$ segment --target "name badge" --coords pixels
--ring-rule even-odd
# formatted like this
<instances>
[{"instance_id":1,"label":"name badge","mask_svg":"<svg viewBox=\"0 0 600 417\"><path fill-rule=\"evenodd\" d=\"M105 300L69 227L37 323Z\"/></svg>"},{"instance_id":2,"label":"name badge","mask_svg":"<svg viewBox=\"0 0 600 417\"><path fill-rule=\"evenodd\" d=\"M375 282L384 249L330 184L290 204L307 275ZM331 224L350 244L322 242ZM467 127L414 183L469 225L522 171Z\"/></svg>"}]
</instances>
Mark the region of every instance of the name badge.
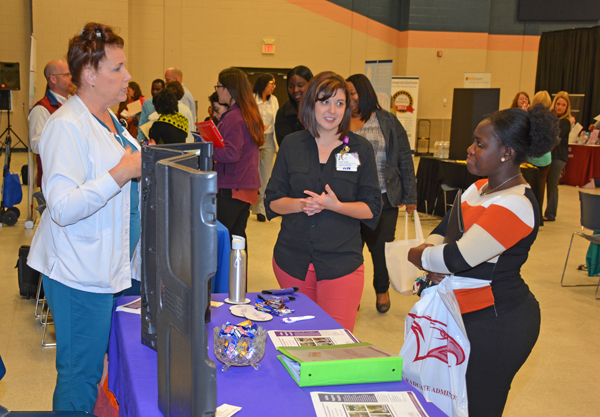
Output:
<instances>
[{"instance_id":1,"label":"name badge","mask_svg":"<svg viewBox=\"0 0 600 417\"><path fill-rule=\"evenodd\" d=\"M338 153L336 156L336 167L337 171L345 171L356 172L360 163L359 157L357 153L343 153L345 154Z\"/></svg>"}]
</instances>

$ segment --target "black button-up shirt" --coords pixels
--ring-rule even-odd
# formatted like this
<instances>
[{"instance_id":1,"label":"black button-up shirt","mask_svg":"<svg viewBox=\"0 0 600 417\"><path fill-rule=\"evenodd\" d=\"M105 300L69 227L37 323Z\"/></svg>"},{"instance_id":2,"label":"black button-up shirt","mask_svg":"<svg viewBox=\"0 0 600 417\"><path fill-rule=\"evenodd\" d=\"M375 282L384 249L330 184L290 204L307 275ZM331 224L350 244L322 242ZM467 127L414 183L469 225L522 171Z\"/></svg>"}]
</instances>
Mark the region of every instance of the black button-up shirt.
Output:
<instances>
[{"instance_id":1,"label":"black button-up shirt","mask_svg":"<svg viewBox=\"0 0 600 417\"><path fill-rule=\"evenodd\" d=\"M326 164L321 168L319 159L318 148L314 137L306 130L287 136L280 147L270 180L265 193L266 216L270 219L280 215L271 210L270 203L283 197L298 198L306 198L305 189L320 194L324 192L326 183L330 186L340 202L365 202L373 214L373 219L361 220L327 210L309 217L303 212L283 215L281 229L274 250L274 257L277 264L283 271L296 278L304 280L310 263L313 263L318 280L334 279L353 273L363 262L360 228L361 221L373 230L377 225L381 209L381 193L378 180L375 158L371 144L364 138L349 131L349 147L351 153L358 153L361 164L356 172L337 171L335 155L342 151L342 142L331 154Z\"/></svg>"}]
</instances>

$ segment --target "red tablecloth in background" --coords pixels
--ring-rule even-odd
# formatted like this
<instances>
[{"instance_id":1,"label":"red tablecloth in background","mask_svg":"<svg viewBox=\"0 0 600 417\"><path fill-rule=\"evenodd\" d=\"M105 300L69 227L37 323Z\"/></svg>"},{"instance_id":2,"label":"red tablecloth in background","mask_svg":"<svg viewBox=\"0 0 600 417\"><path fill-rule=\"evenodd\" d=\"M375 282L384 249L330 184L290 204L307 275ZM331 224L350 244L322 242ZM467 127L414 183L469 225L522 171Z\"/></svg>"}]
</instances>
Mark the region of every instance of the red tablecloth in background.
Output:
<instances>
[{"instance_id":1,"label":"red tablecloth in background","mask_svg":"<svg viewBox=\"0 0 600 417\"><path fill-rule=\"evenodd\" d=\"M560 181L563 184L582 187L588 183L591 179L600 178L600 146L596 145L583 145L569 144L569 158Z\"/></svg>"}]
</instances>

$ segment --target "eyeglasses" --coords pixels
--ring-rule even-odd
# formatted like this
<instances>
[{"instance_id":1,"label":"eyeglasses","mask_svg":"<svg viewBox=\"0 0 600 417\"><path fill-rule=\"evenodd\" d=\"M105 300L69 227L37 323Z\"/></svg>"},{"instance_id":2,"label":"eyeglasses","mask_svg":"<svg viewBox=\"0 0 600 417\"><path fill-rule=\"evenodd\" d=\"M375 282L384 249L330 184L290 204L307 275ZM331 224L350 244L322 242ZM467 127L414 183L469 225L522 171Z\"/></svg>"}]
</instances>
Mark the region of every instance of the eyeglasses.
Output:
<instances>
[{"instance_id":1,"label":"eyeglasses","mask_svg":"<svg viewBox=\"0 0 600 417\"><path fill-rule=\"evenodd\" d=\"M225 86L223 85L215 85L214 88L216 92L218 92L218 88L225 88Z\"/></svg>"},{"instance_id":2,"label":"eyeglasses","mask_svg":"<svg viewBox=\"0 0 600 417\"><path fill-rule=\"evenodd\" d=\"M58 76L65 76L70 77L71 75L71 73L69 72L65 73L55 74L51 74L51 75Z\"/></svg>"},{"instance_id":3,"label":"eyeglasses","mask_svg":"<svg viewBox=\"0 0 600 417\"><path fill-rule=\"evenodd\" d=\"M270 81L268 82L274 86L272 87L276 87L276 85L275 81Z\"/></svg>"}]
</instances>

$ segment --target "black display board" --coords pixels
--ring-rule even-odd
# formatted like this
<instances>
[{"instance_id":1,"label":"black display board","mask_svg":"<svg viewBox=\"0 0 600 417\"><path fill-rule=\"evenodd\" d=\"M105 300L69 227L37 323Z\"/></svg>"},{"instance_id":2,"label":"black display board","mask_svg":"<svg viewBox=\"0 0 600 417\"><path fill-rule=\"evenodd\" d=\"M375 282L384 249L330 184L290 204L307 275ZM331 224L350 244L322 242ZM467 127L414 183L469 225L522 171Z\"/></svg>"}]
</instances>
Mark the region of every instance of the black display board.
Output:
<instances>
[{"instance_id":1,"label":"black display board","mask_svg":"<svg viewBox=\"0 0 600 417\"><path fill-rule=\"evenodd\" d=\"M499 109L500 89L496 88L484 89L462 88L456 88L454 91L452 112L449 155L449 159L460 160L466 159L467 148L472 144L474 130L485 116Z\"/></svg>"}]
</instances>

